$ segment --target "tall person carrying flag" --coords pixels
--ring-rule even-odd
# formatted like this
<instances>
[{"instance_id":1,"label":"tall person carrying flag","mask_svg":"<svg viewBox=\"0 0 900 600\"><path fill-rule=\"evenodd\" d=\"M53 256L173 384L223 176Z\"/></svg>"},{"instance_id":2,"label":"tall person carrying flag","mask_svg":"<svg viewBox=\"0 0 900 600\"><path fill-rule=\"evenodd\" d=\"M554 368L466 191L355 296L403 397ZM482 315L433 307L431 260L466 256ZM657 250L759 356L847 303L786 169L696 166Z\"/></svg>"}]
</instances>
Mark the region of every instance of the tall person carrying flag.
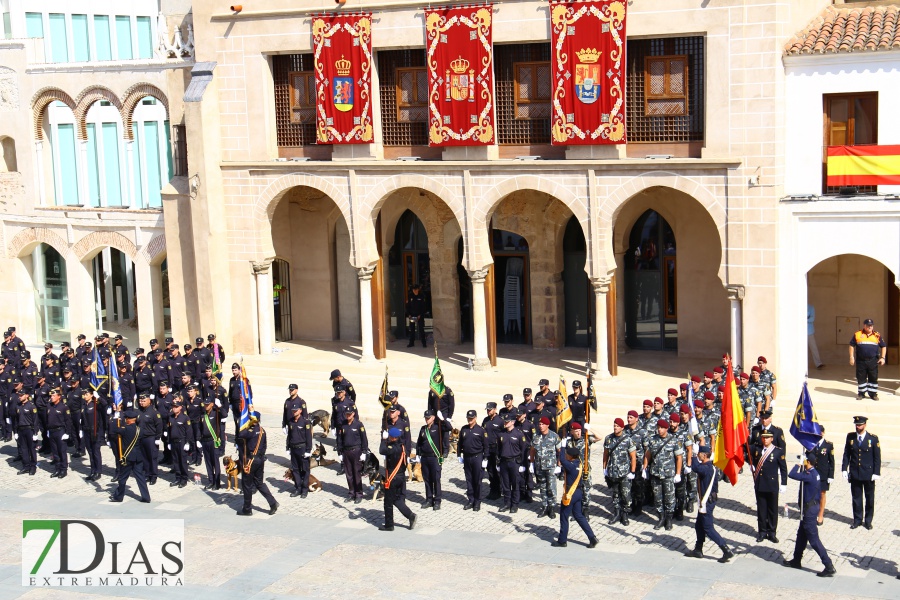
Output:
<instances>
[{"instance_id":1,"label":"tall person carrying flag","mask_svg":"<svg viewBox=\"0 0 900 600\"><path fill-rule=\"evenodd\" d=\"M435 343L435 359L429 383L429 393L427 403L428 409L434 411L440 433L439 438L439 450L443 458L447 458L449 451L449 437L453 426L452 419L455 408L455 399L452 389L446 386L442 372Z\"/></svg>"},{"instance_id":2,"label":"tall person carrying flag","mask_svg":"<svg viewBox=\"0 0 900 600\"><path fill-rule=\"evenodd\" d=\"M824 440L824 428L818 421L811 397L808 390L808 386L805 381L794 413L793 421L789 430L792 436L800 442L808 453L813 453L816 459L813 464L820 478L819 485L819 507L816 519L818 526L823 523L826 494L833 480L835 467L833 443Z\"/></svg>"}]
</instances>

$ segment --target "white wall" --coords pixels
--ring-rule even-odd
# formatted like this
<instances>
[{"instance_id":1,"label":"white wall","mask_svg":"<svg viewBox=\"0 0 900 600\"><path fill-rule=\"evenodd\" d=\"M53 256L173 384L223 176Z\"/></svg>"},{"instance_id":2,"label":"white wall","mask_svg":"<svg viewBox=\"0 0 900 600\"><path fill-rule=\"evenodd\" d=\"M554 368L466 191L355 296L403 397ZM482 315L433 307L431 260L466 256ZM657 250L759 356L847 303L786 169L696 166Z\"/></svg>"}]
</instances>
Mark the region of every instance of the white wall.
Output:
<instances>
[{"instance_id":1,"label":"white wall","mask_svg":"<svg viewBox=\"0 0 900 600\"><path fill-rule=\"evenodd\" d=\"M879 145L900 144L900 121L896 117L896 100L900 95L900 51L886 52L870 52L848 55L785 57L786 83L785 109L786 117L786 161L785 194L822 194L822 157L824 136L823 94L878 91L878 141ZM878 186L879 193L892 194L900 192L900 186Z\"/></svg>"}]
</instances>

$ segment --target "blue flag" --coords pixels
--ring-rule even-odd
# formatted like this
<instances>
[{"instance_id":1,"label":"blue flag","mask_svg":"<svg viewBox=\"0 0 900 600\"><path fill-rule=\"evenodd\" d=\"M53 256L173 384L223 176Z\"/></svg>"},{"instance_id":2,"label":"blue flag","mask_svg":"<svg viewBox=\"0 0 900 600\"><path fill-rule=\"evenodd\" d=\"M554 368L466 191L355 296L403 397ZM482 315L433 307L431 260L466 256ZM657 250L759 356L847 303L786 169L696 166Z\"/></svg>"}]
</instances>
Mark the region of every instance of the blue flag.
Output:
<instances>
[{"instance_id":1,"label":"blue flag","mask_svg":"<svg viewBox=\"0 0 900 600\"><path fill-rule=\"evenodd\" d=\"M790 427L790 434L802 444L806 450L810 450L814 448L822 438L822 428L818 421L808 390L807 384L805 381L795 411L793 421Z\"/></svg>"},{"instance_id":2,"label":"blue flag","mask_svg":"<svg viewBox=\"0 0 900 600\"><path fill-rule=\"evenodd\" d=\"M92 388L96 393L99 389L108 378L108 375L104 366L99 356L98 350L95 346L93 350L91 367L90 384Z\"/></svg>"},{"instance_id":3,"label":"blue flag","mask_svg":"<svg viewBox=\"0 0 900 600\"><path fill-rule=\"evenodd\" d=\"M116 410L123 410L122 401L123 401L116 368L113 365L109 370L110 391L115 409Z\"/></svg>"},{"instance_id":4,"label":"blue flag","mask_svg":"<svg viewBox=\"0 0 900 600\"><path fill-rule=\"evenodd\" d=\"M252 395L252 389L246 374L246 370L241 363L241 386L240 390L241 394L241 410L239 424L239 430L243 431L250 425L249 421L253 402Z\"/></svg>"}]
</instances>

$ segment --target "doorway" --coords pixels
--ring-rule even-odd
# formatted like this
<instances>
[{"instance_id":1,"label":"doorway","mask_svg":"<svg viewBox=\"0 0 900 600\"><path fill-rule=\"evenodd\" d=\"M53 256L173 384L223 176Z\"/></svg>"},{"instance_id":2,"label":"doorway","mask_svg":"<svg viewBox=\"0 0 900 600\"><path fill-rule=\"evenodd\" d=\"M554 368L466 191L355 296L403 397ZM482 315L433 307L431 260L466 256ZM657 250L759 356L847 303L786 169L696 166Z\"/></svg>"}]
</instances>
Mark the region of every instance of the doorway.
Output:
<instances>
[{"instance_id":1,"label":"doorway","mask_svg":"<svg viewBox=\"0 0 900 600\"><path fill-rule=\"evenodd\" d=\"M516 344L531 344L531 318L529 264L529 245L524 237L509 231L492 229L492 249L494 278L495 316L497 343Z\"/></svg>"},{"instance_id":2,"label":"doorway","mask_svg":"<svg viewBox=\"0 0 900 600\"><path fill-rule=\"evenodd\" d=\"M676 241L673 230L663 217L654 210L646 210L633 226L629 238L629 245L624 258L625 266L625 319L626 331L625 340L630 349L677 350L677 287Z\"/></svg>"},{"instance_id":3,"label":"doorway","mask_svg":"<svg viewBox=\"0 0 900 600\"><path fill-rule=\"evenodd\" d=\"M565 308L565 345L572 347L590 347L592 342L594 305L592 291L585 268L587 255L586 242L582 228L576 217L572 216L567 223L563 240L563 277Z\"/></svg>"},{"instance_id":4,"label":"doorway","mask_svg":"<svg viewBox=\"0 0 900 600\"><path fill-rule=\"evenodd\" d=\"M404 339L408 336L405 315L405 306L413 285L418 284L424 297L426 306L425 323L426 336L433 331L432 299L430 273L430 263L427 234L423 223L412 211L406 210L399 220L395 231L394 244L390 249L388 258L392 321L395 338Z\"/></svg>"},{"instance_id":5,"label":"doorway","mask_svg":"<svg viewBox=\"0 0 900 600\"><path fill-rule=\"evenodd\" d=\"M276 258L272 264L275 335L276 341L281 342L293 339L292 330L290 284L290 270L289 263L285 260Z\"/></svg>"}]
</instances>

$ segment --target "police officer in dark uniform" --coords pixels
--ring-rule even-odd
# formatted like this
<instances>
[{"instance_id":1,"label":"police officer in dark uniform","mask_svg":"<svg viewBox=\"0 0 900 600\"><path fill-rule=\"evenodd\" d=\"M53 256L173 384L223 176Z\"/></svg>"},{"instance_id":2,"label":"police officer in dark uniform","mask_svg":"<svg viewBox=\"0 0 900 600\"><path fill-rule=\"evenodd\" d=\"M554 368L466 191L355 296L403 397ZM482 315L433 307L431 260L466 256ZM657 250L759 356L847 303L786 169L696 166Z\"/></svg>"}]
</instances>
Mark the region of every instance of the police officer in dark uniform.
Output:
<instances>
[{"instance_id":1,"label":"police officer in dark uniform","mask_svg":"<svg viewBox=\"0 0 900 600\"><path fill-rule=\"evenodd\" d=\"M148 365L152 370L162 355L156 353L159 348L158 340L154 338L154 339L149 340L149 350L147 354Z\"/></svg>"},{"instance_id":2,"label":"police officer in dark uniform","mask_svg":"<svg viewBox=\"0 0 900 600\"><path fill-rule=\"evenodd\" d=\"M348 490L348 501L353 501L357 504L361 503L363 498L362 475L362 468L368 452L368 441L366 431L361 421L357 420L356 411L348 408L343 411L345 420L338 428L336 435L336 449L339 460L343 462L344 472L347 480Z\"/></svg>"},{"instance_id":3,"label":"police officer in dark uniform","mask_svg":"<svg viewBox=\"0 0 900 600\"><path fill-rule=\"evenodd\" d=\"M288 424L293 418L295 409L300 409L304 417L308 419L307 403L299 396L297 384L293 383L288 385L289 396L284 403L282 424L282 428L286 428Z\"/></svg>"},{"instance_id":4,"label":"police officer in dark uniform","mask_svg":"<svg viewBox=\"0 0 900 600\"><path fill-rule=\"evenodd\" d=\"M61 390L54 388L51 393L47 416L48 429L55 466L55 469L50 478L63 478L67 475L68 467L67 441L74 435L71 414L66 404L61 401Z\"/></svg>"},{"instance_id":5,"label":"police officer in dark uniform","mask_svg":"<svg viewBox=\"0 0 900 600\"><path fill-rule=\"evenodd\" d=\"M399 392L396 390L391 390L388 394L388 398L392 404L385 412L385 426L383 429L388 429L386 424L391 418L390 413L396 410L400 421L404 424L407 431L409 430L410 420L407 410L399 403ZM407 455L408 455L410 448L407 446ZM402 431L404 427L398 426Z\"/></svg>"},{"instance_id":6,"label":"police officer in dark uniform","mask_svg":"<svg viewBox=\"0 0 900 600\"><path fill-rule=\"evenodd\" d=\"M497 404L489 401L486 405L487 416L483 420L481 425L488 435L487 460L485 467L487 471L490 486L488 494L486 498L490 500L499 499L501 496L501 488L499 470L499 464L498 441L499 435L504 429L503 420L497 413Z\"/></svg>"},{"instance_id":7,"label":"police officer in dark uniform","mask_svg":"<svg viewBox=\"0 0 900 600\"><path fill-rule=\"evenodd\" d=\"M234 362L231 367L232 372L232 376L229 382L229 387L228 398L230 403L235 429L235 437L240 430L240 422L242 399L242 381L240 365Z\"/></svg>"},{"instance_id":8,"label":"police officer in dark uniform","mask_svg":"<svg viewBox=\"0 0 900 600\"><path fill-rule=\"evenodd\" d=\"M880 443L878 437L866 431L867 421L866 416L854 416L855 432L847 433L841 468L844 479L850 483L851 489L853 517L851 529L855 529L862 524L870 531L873 527L872 522L874 514L875 492L875 482L881 477L881 458ZM863 512L863 498L865 494L865 509Z\"/></svg>"},{"instance_id":9,"label":"police officer in dark uniform","mask_svg":"<svg viewBox=\"0 0 900 600\"><path fill-rule=\"evenodd\" d=\"M761 445L751 447L751 467L754 477L757 506L758 529L757 542L761 542L766 539L778 544L777 532L779 493L786 491L787 473L784 451L773 443L773 432L765 431L760 434Z\"/></svg>"},{"instance_id":10,"label":"police officer in dark uniform","mask_svg":"<svg viewBox=\"0 0 900 600\"><path fill-rule=\"evenodd\" d=\"M133 475L141 495L140 502L147 503L151 501L146 479L143 456L140 448L141 430L137 423L138 411L132 408L124 412L124 422L120 421L115 427L113 434L121 438L121 453L116 457L120 467L117 488L109 497L110 502L118 503L123 501L128 478Z\"/></svg>"},{"instance_id":11,"label":"police officer in dark uniform","mask_svg":"<svg viewBox=\"0 0 900 600\"><path fill-rule=\"evenodd\" d=\"M821 494L819 512L817 519L817 524L822 525L824 520L824 514L826 503L826 492L829 490L835 474L835 469L834 448L833 443L825 439L825 427L820 425L822 436L818 443L813 449L816 454L816 469L820 476L820 486Z\"/></svg>"},{"instance_id":12,"label":"police officer in dark uniform","mask_svg":"<svg viewBox=\"0 0 900 600\"><path fill-rule=\"evenodd\" d=\"M163 433L163 419L151 400L150 395L145 392L138 397L137 424L141 430L139 443L143 462L143 469L149 485L155 485L158 475L159 449Z\"/></svg>"},{"instance_id":13,"label":"police officer in dark uniform","mask_svg":"<svg viewBox=\"0 0 900 600\"><path fill-rule=\"evenodd\" d=\"M106 434L106 427L107 419L105 403L101 403L99 398L95 397L90 389L79 390L82 396L83 404L81 415L81 435L83 435L85 450L89 460L90 472L84 479L88 481L96 481L101 478L102 468L102 458L101 447Z\"/></svg>"},{"instance_id":14,"label":"police officer in dark uniform","mask_svg":"<svg viewBox=\"0 0 900 600\"><path fill-rule=\"evenodd\" d=\"M12 389L11 380L15 371L14 367L6 364L5 358L0 361L0 441L9 441L12 431L10 414L12 412L6 407L11 406L10 399L10 394Z\"/></svg>"},{"instance_id":15,"label":"police officer in dark uniform","mask_svg":"<svg viewBox=\"0 0 900 600\"><path fill-rule=\"evenodd\" d=\"M405 309L408 322L408 336L409 342L407 347L414 347L417 331L423 347L427 346L424 325L426 310L426 302L424 297L421 293L421 288L419 284L413 284L411 288L411 293L407 301Z\"/></svg>"},{"instance_id":16,"label":"police officer in dark uniform","mask_svg":"<svg viewBox=\"0 0 900 600\"><path fill-rule=\"evenodd\" d=\"M433 410L429 409L424 412L425 425L421 427L417 438L416 447L417 455L414 460L421 463L425 490L425 499L422 504L422 508L432 507L435 511L440 510L441 502L441 481L443 458L443 454L439 446L441 432Z\"/></svg>"},{"instance_id":17,"label":"police officer in dark uniform","mask_svg":"<svg viewBox=\"0 0 900 600\"><path fill-rule=\"evenodd\" d=\"M791 560L783 559L783 565L800 570L802 555L808 544L816 551L823 563L824 569L816 575L822 577L833 577L836 571L819 537L818 528L816 521L819 510L818 504L821 496L820 485L820 476L815 468L817 464L817 454L815 450L806 453L806 459L803 465L796 465L792 468L789 477L800 482L800 486L798 503L801 510L801 518L796 540L793 556Z\"/></svg>"},{"instance_id":18,"label":"police officer in dark uniform","mask_svg":"<svg viewBox=\"0 0 900 600\"><path fill-rule=\"evenodd\" d=\"M768 431L772 433L774 445L782 449L786 453L786 442L783 429L772 424L772 412L769 410L764 410L759 413L760 423L752 427L750 433L750 438L748 442L750 447L762 445L760 438L761 433Z\"/></svg>"},{"instance_id":19,"label":"police officer in dark uniform","mask_svg":"<svg viewBox=\"0 0 900 600\"><path fill-rule=\"evenodd\" d=\"M120 392L126 408L134 407L135 401L137 397L136 383L132 374L128 370L128 365L124 364L119 364L118 376Z\"/></svg>"},{"instance_id":20,"label":"police officer in dark uniform","mask_svg":"<svg viewBox=\"0 0 900 600\"><path fill-rule=\"evenodd\" d=\"M479 511L481 500L481 484L484 469L487 467L488 435L484 428L477 424L477 411L469 410L466 414L467 424L460 428L457 450L458 462L463 465L466 482L466 491L467 501L462 510L470 510Z\"/></svg>"},{"instance_id":21,"label":"police officer in dark uniform","mask_svg":"<svg viewBox=\"0 0 900 600\"><path fill-rule=\"evenodd\" d=\"M379 531L393 531L394 527L393 510L395 506L405 518L409 519L409 527L411 531L414 527L417 517L407 506L405 502L405 467L407 456L406 449L400 440L401 432L398 428L389 428L388 436L381 441L379 452L385 457L384 492L384 503L385 521L383 525L379 527Z\"/></svg>"},{"instance_id":22,"label":"police officer in dark uniform","mask_svg":"<svg viewBox=\"0 0 900 600\"><path fill-rule=\"evenodd\" d=\"M578 380L572 381L573 393L568 396L568 404L572 414L572 422L577 422L583 426L586 420L587 403L588 399L582 392L582 383Z\"/></svg>"},{"instance_id":23,"label":"police officer in dark uniform","mask_svg":"<svg viewBox=\"0 0 900 600\"><path fill-rule=\"evenodd\" d=\"M405 412L399 404L393 404L387 412L387 417L384 424L382 432L382 439L387 439L389 428L397 428L400 432L399 440L404 446L407 457L411 457L412 445L411 438L411 434L408 421L404 421L402 415ZM407 460L412 462L412 457Z\"/></svg>"},{"instance_id":24,"label":"police officer in dark uniform","mask_svg":"<svg viewBox=\"0 0 900 600\"><path fill-rule=\"evenodd\" d=\"M201 427L205 410L203 406L203 400L199 393L199 386L194 383L189 383L181 395L185 405L185 409L190 420L193 431L193 437L195 441L190 450L189 465L198 466L202 463L202 458Z\"/></svg>"},{"instance_id":25,"label":"police officer in dark uniform","mask_svg":"<svg viewBox=\"0 0 900 600\"><path fill-rule=\"evenodd\" d=\"M139 357L135 359L133 374L135 387L135 391L138 395L143 394L154 394L155 390L158 389L158 385L154 387L153 373L147 364L147 359L144 357Z\"/></svg>"},{"instance_id":26,"label":"police officer in dark uniform","mask_svg":"<svg viewBox=\"0 0 900 600\"><path fill-rule=\"evenodd\" d=\"M332 405L333 409L331 419L333 428L337 436L337 431L344 422L342 418L347 410L354 412L356 419L359 420L359 414L354 401L347 396L345 389L338 387L335 391L335 395L332 399Z\"/></svg>"},{"instance_id":27,"label":"police officer in dark uniform","mask_svg":"<svg viewBox=\"0 0 900 600\"><path fill-rule=\"evenodd\" d=\"M207 343L207 348L210 352L211 360L211 364L218 362L221 368L225 361L225 353L221 345L216 340L216 335L211 333L207 337L208 345ZM215 375L221 379L221 372Z\"/></svg>"},{"instance_id":28,"label":"police officer in dark uniform","mask_svg":"<svg viewBox=\"0 0 900 600\"><path fill-rule=\"evenodd\" d=\"M248 516L252 514L252 497L257 489L269 504L269 514L274 515L279 505L265 483L264 470L267 446L267 435L260 423L261 417L259 411L252 411L249 416L249 426L238 434L240 454L240 464L242 471L242 489L244 501L241 509L236 512L240 516Z\"/></svg>"},{"instance_id":29,"label":"police officer in dark uniform","mask_svg":"<svg viewBox=\"0 0 900 600\"><path fill-rule=\"evenodd\" d=\"M17 405L12 413L11 423L19 454L22 459L22 468L16 473L20 475L24 474L35 475L37 457L35 443L38 438L39 422L37 415L37 409L26 392L20 392Z\"/></svg>"},{"instance_id":30,"label":"police officer in dark uniform","mask_svg":"<svg viewBox=\"0 0 900 600\"><path fill-rule=\"evenodd\" d=\"M717 562L727 563L734 555L723 538L715 529L713 513L717 503L718 483L718 471L710 460L711 450L710 446L701 445L691 464L692 471L697 474L697 492L699 496L699 508L695 524L696 542L694 549L686 554L686 556L696 558L703 558L703 546L707 538L718 546L724 554Z\"/></svg>"},{"instance_id":31,"label":"police officer in dark uniform","mask_svg":"<svg viewBox=\"0 0 900 600\"><path fill-rule=\"evenodd\" d=\"M172 453L174 481L170 483L170 488L175 486L182 488L186 486L188 478L188 456L195 444L193 428L189 417L185 413L182 399L178 398L172 403L172 412L169 418L169 425L168 446Z\"/></svg>"},{"instance_id":32,"label":"police officer in dark uniform","mask_svg":"<svg viewBox=\"0 0 900 600\"><path fill-rule=\"evenodd\" d=\"M211 350L204 345L204 341L202 337L197 337L195 340L195 347L193 350L192 354L198 362L198 373L202 374L207 367L212 368L213 359Z\"/></svg>"},{"instance_id":33,"label":"police officer in dark uniform","mask_svg":"<svg viewBox=\"0 0 900 600\"><path fill-rule=\"evenodd\" d=\"M452 419L455 409L455 400L453 391L449 386L445 386L444 393L439 397L433 390L429 390L427 405L435 414L440 435L438 446L441 453L444 458L448 457L449 451L449 436L453 428Z\"/></svg>"},{"instance_id":34,"label":"police officer in dark uniform","mask_svg":"<svg viewBox=\"0 0 900 600\"><path fill-rule=\"evenodd\" d=\"M517 409L514 405L514 399L513 394L509 393L505 393L503 397L504 406L500 409L498 415L502 418L508 413L513 412L518 413Z\"/></svg>"},{"instance_id":35,"label":"police officer in dark uniform","mask_svg":"<svg viewBox=\"0 0 900 600\"><path fill-rule=\"evenodd\" d=\"M531 455L532 447L532 442L539 429L533 421L527 418L527 415L516 410L514 414L515 420L515 428L522 432L525 449L523 457L523 466L527 467L519 472L520 501L529 504L533 502L533 493L535 486L534 475L534 462Z\"/></svg>"},{"instance_id":36,"label":"police officer in dark uniform","mask_svg":"<svg viewBox=\"0 0 900 600\"><path fill-rule=\"evenodd\" d=\"M537 404L540 399L543 399L544 406L555 405L555 399L556 393L549 388L549 380L545 378L539 379L539 390L534 399Z\"/></svg>"},{"instance_id":37,"label":"police officer in dark uniform","mask_svg":"<svg viewBox=\"0 0 900 600\"><path fill-rule=\"evenodd\" d=\"M517 513L520 496L519 479L519 468L524 472L523 460L526 448L524 441L524 436L521 431L515 428L515 418L511 413L507 413L503 419L504 428L498 436L498 449L501 486L503 497L503 506L500 507L499 512L506 512Z\"/></svg>"},{"instance_id":38,"label":"police officer in dark uniform","mask_svg":"<svg viewBox=\"0 0 900 600\"><path fill-rule=\"evenodd\" d=\"M581 482L582 474L580 452L575 446L567 446L559 451L559 459L561 467L565 472L564 477L564 488L561 500L560 525L560 533L558 539L553 541L551 545L555 547L567 547L567 542L570 518L572 518L579 524L589 540L587 547L592 549L597 546L598 541L588 522L581 505L583 500L584 490Z\"/></svg>"},{"instance_id":39,"label":"police officer in dark uniform","mask_svg":"<svg viewBox=\"0 0 900 600\"><path fill-rule=\"evenodd\" d=\"M355 403L356 401L356 392L351 382L343 376L339 370L335 369L330 374L330 379L332 383L332 386L335 392L339 389L343 389L349 398Z\"/></svg>"},{"instance_id":40,"label":"police officer in dark uniform","mask_svg":"<svg viewBox=\"0 0 900 600\"><path fill-rule=\"evenodd\" d=\"M175 398L169 391L167 382L161 382L158 389L158 394L150 396L154 403L163 423L162 445L163 451L163 457L159 464L164 465L172 464L172 453L169 435L170 427L170 419Z\"/></svg>"},{"instance_id":41,"label":"police officer in dark uniform","mask_svg":"<svg viewBox=\"0 0 900 600\"><path fill-rule=\"evenodd\" d=\"M221 487L221 467L218 457L221 449L225 443L225 427L221 414L221 407L216 404L218 400L211 398L206 398L202 403L203 412L199 419L199 440L203 461L206 467L208 482L204 490L212 489L218 491ZM191 386L198 386L194 382Z\"/></svg>"},{"instance_id":42,"label":"police officer in dark uniform","mask_svg":"<svg viewBox=\"0 0 900 600\"><path fill-rule=\"evenodd\" d=\"M39 373L36 365L31 360L31 352L26 350L21 353L21 358L19 371L19 375L23 384L23 390L32 395L37 383L37 378Z\"/></svg>"},{"instance_id":43,"label":"police officer in dark uniform","mask_svg":"<svg viewBox=\"0 0 900 600\"><path fill-rule=\"evenodd\" d=\"M153 369L154 380L157 388L162 381L167 383L169 387L173 389L174 381L172 375L171 366L169 361L163 353L161 349L157 348L155 352L156 360Z\"/></svg>"},{"instance_id":44,"label":"police officer in dark uniform","mask_svg":"<svg viewBox=\"0 0 900 600\"><path fill-rule=\"evenodd\" d=\"M184 344L184 354L182 358L184 359L184 372L188 373L193 381L199 382L203 373L203 367L197 353L191 344Z\"/></svg>"},{"instance_id":45,"label":"police officer in dark uniform","mask_svg":"<svg viewBox=\"0 0 900 600\"><path fill-rule=\"evenodd\" d=\"M300 406L293 406L291 417L285 426L287 430L287 443L295 489L291 492L290 497L297 497L306 498L309 490L310 462L312 447L312 429L307 417Z\"/></svg>"}]
</instances>

